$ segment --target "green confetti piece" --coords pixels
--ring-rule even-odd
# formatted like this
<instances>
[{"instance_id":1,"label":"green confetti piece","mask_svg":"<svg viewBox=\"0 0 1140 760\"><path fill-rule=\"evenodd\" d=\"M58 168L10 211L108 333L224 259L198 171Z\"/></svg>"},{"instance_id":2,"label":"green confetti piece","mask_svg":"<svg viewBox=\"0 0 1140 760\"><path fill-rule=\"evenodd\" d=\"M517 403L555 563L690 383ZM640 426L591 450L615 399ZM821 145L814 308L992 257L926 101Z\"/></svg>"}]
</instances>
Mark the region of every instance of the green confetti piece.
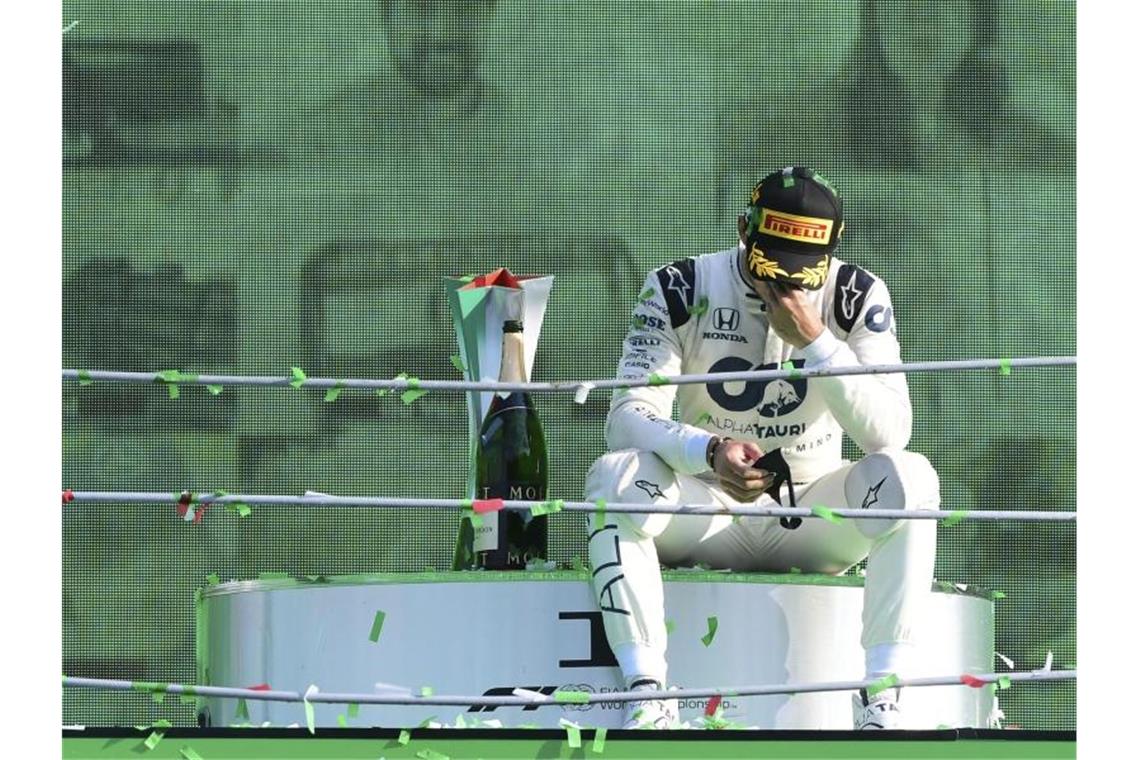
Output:
<instances>
[{"instance_id":1,"label":"green confetti piece","mask_svg":"<svg viewBox=\"0 0 1140 760\"><path fill-rule=\"evenodd\" d=\"M401 401L406 405L410 405L415 401L428 393L428 391L423 389L410 389L400 394Z\"/></svg>"},{"instance_id":2,"label":"green confetti piece","mask_svg":"<svg viewBox=\"0 0 1140 760\"><path fill-rule=\"evenodd\" d=\"M227 510L236 513L239 518L245 518L251 515L252 510L247 504L240 502L230 502L225 505Z\"/></svg>"},{"instance_id":3,"label":"green confetti piece","mask_svg":"<svg viewBox=\"0 0 1140 760\"><path fill-rule=\"evenodd\" d=\"M999 361L999 371L1000 375L1005 376L1009 376L1011 373L1011 360L1008 358L1001 358Z\"/></svg>"},{"instance_id":4,"label":"green confetti piece","mask_svg":"<svg viewBox=\"0 0 1140 760\"><path fill-rule=\"evenodd\" d=\"M175 400L180 397L180 393L178 385L174 384L167 385L168 393L170 399Z\"/></svg>"},{"instance_id":5,"label":"green confetti piece","mask_svg":"<svg viewBox=\"0 0 1140 760\"><path fill-rule=\"evenodd\" d=\"M602 754L604 751L605 741L607 732L607 728L596 728L595 733L591 749L593 753Z\"/></svg>"},{"instance_id":6,"label":"green confetti piece","mask_svg":"<svg viewBox=\"0 0 1140 760\"><path fill-rule=\"evenodd\" d=\"M991 597L995 600L998 600L1006 598L1006 594L1001 591L994 591Z\"/></svg>"},{"instance_id":7,"label":"green confetti piece","mask_svg":"<svg viewBox=\"0 0 1140 760\"><path fill-rule=\"evenodd\" d=\"M161 742L164 737L164 732L154 731L147 738L144 742L144 744L148 750L153 750Z\"/></svg>"},{"instance_id":8,"label":"green confetti piece","mask_svg":"<svg viewBox=\"0 0 1140 760\"><path fill-rule=\"evenodd\" d=\"M235 715L235 721L241 721L248 722L250 719L247 702L245 698L239 698Z\"/></svg>"},{"instance_id":9,"label":"green confetti piece","mask_svg":"<svg viewBox=\"0 0 1140 760\"><path fill-rule=\"evenodd\" d=\"M560 702L581 704L585 704L589 703L589 693L580 691L566 690L568 691L555 691L553 696L556 702Z\"/></svg>"},{"instance_id":10,"label":"green confetti piece","mask_svg":"<svg viewBox=\"0 0 1140 760\"><path fill-rule=\"evenodd\" d=\"M562 511L564 504L562 500L549 500L530 506L530 512L532 516L537 516L555 513Z\"/></svg>"},{"instance_id":11,"label":"green confetti piece","mask_svg":"<svg viewBox=\"0 0 1140 760\"><path fill-rule=\"evenodd\" d=\"M156 382L160 381L164 383L176 383L182 378L178 370L164 370L156 373Z\"/></svg>"},{"instance_id":12,"label":"green confetti piece","mask_svg":"<svg viewBox=\"0 0 1140 760\"><path fill-rule=\"evenodd\" d=\"M1003 689L1007 689L1011 687L1011 680L1009 676L1005 675L1000 676L997 682L998 688Z\"/></svg>"},{"instance_id":13,"label":"green confetti piece","mask_svg":"<svg viewBox=\"0 0 1140 760\"><path fill-rule=\"evenodd\" d=\"M152 697L152 701L157 704L162 704L166 696L165 692L155 692L151 695Z\"/></svg>"},{"instance_id":14,"label":"green confetti piece","mask_svg":"<svg viewBox=\"0 0 1140 760\"><path fill-rule=\"evenodd\" d=\"M297 389L301 388L303 384L308 378L302 369L298 367L291 367L291 374L294 379L288 384Z\"/></svg>"},{"instance_id":15,"label":"green confetti piece","mask_svg":"<svg viewBox=\"0 0 1140 760\"><path fill-rule=\"evenodd\" d=\"M306 719L306 725L310 734L315 735L315 712L314 707L308 700L304 700L304 707Z\"/></svg>"},{"instance_id":16,"label":"green confetti piece","mask_svg":"<svg viewBox=\"0 0 1140 760\"><path fill-rule=\"evenodd\" d=\"M698 426L712 420L712 415L706 412L700 415L697 419L695 423Z\"/></svg>"},{"instance_id":17,"label":"green confetti piece","mask_svg":"<svg viewBox=\"0 0 1140 760\"><path fill-rule=\"evenodd\" d=\"M450 760L449 756L431 749L429 747L416 752L416 757L422 760Z\"/></svg>"},{"instance_id":18,"label":"green confetti piece","mask_svg":"<svg viewBox=\"0 0 1140 760\"><path fill-rule=\"evenodd\" d=\"M606 500L602 499L598 499L594 502L596 506L595 515L599 521L604 522L606 510Z\"/></svg>"},{"instance_id":19,"label":"green confetti piece","mask_svg":"<svg viewBox=\"0 0 1140 760\"><path fill-rule=\"evenodd\" d=\"M205 760L202 756L192 748L188 746L180 747L180 755L185 760Z\"/></svg>"},{"instance_id":20,"label":"green confetti piece","mask_svg":"<svg viewBox=\"0 0 1140 760\"><path fill-rule=\"evenodd\" d=\"M946 527L952 527L963 521L967 515L967 510L956 510L952 512L951 516L940 521L940 524Z\"/></svg>"},{"instance_id":21,"label":"green confetti piece","mask_svg":"<svg viewBox=\"0 0 1140 760\"><path fill-rule=\"evenodd\" d=\"M655 386L668 385L671 381L666 377L655 372L649 375L648 382L649 386Z\"/></svg>"},{"instance_id":22,"label":"green confetti piece","mask_svg":"<svg viewBox=\"0 0 1140 760\"><path fill-rule=\"evenodd\" d=\"M899 677L895 674L891 673L876 681L867 687L867 691L868 699L885 690L896 686L899 681Z\"/></svg>"},{"instance_id":23,"label":"green confetti piece","mask_svg":"<svg viewBox=\"0 0 1140 760\"><path fill-rule=\"evenodd\" d=\"M581 732L579 727L572 725L565 725L567 736L568 745L572 749L580 748L582 746L581 737Z\"/></svg>"},{"instance_id":24,"label":"green confetti piece","mask_svg":"<svg viewBox=\"0 0 1140 760\"><path fill-rule=\"evenodd\" d=\"M398 739L398 744L403 746L408 744L410 740L410 732L405 729L401 730Z\"/></svg>"},{"instance_id":25,"label":"green confetti piece","mask_svg":"<svg viewBox=\"0 0 1140 760\"><path fill-rule=\"evenodd\" d=\"M472 508L463 508L461 511L462 517L469 520L474 528L482 527L483 523L483 515L475 513Z\"/></svg>"},{"instance_id":26,"label":"green confetti piece","mask_svg":"<svg viewBox=\"0 0 1140 760\"><path fill-rule=\"evenodd\" d=\"M647 318L643 315L634 315L631 319L631 326L637 329L644 328L647 323Z\"/></svg>"},{"instance_id":27,"label":"green confetti piece","mask_svg":"<svg viewBox=\"0 0 1140 760\"><path fill-rule=\"evenodd\" d=\"M653 297L656 293L655 288L648 288L637 297L639 302L643 303Z\"/></svg>"},{"instance_id":28,"label":"green confetti piece","mask_svg":"<svg viewBox=\"0 0 1140 760\"><path fill-rule=\"evenodd\" d=\"M165 691L169 685L161 683L155 682L136 681L131 683L132 690L147 692Z\"/></svg>"},{"instance_id":29,"label":"green confetti piece","mask_svg":"<svg viewBox=\"0 0 1140 760\"><path fill-rule=\"evenodd\" d=\"M91 377L89 371L85 370L80 370L78 373L78 379L81 386L91 385L94 381Z\"/></svg>"},{"instance_id":30,"label":"green confetti piece","mask_svg":"<svg viewBox=\"0 0 1140 760\"><path fill-rule=\"evenodd\" d=\"M342 728L347 728L347 717L343 714L337 714L337 720L338 726Z\"/></svg>"},{"instance_id":31,"label":"green confetti piece","mask_svg":"<svg viewBox=\"0 0 1140 760\"><path fill-rule=\"evenodd\" d=\"M786 188L793 187L795 183L795 178L792 176L785 176L783 179L783 187Z\"/></svg>"},{"instance_id":32,"label":"green confetti piece","mask_svg":"<svg viewBox=\"0 0 1140 760\"><path fill-rule=\"evenodd\" d=\"M586 569L583 561L580 556L576 555L571 559L571 569L577 571L581 571Z\"/></svg>"},{"instance_id":33,"label":"green confetti piece","mask_svg":"<svg viewBox=\"0 0 1140 760\"><path fill-rule=\"evenodd\" d=\"M803 376L801 371L795 367L792 361L787 361L780 365L780 369L790 372L789 379L799 379Z\"/></svg>"},{"instance_id":34,"label":"green confetti piece","mask_svg":"<svg viewBox=\"0 0 1140 760\"><path fill-rule=\"evenodd\" d=\"M216 385L210 384L206 386L209 393L215 396L220 395L223 391L223 385Z\"/></svg>"},{"instance_id":35,"label":"green confetti piece","mask_svg":"<svg viewBox=\"0 0 1140 760\"><path fill-rule=\"evenodd\" d=\"M812 513L821 518L829 522L836 524L842 523L845 519L827 507L822 505L816 505L811 508Z\"/></svg>"},{"instance_id":36,"label":"green confetti piece","mask_svg":"<svg viewBox=\"0 0 1140 760\"><path fill-rule=\"evenodd\" d=\"M206 580L208 585L218 585L220 581L219 576L215 573L211 573L206 576Z\"/></svg>"},{"instance_id":37,"label":"green confetti piece","mask_svg":"<svg viewBox=\"0 0 1140 760\"><path fill-rule=\"evenodd\" d=\"M689 309L689 314L693 316L700 316L708 311L709 302L707 296L702 296L698 303Z\"/></svg>"},{"instance_id":38,"label":"green confetti piece","mask_svg":"<svg viewBox=\"0 0 1140 760\"><path fill-rule=\"evenodd\" d=\"M358 717L359 715L360 706L359 703L349 703L347 708L347 712L348 718L353 719Z\"/></svg>"},{"instance_id":39,"label":"green confetti piece","mask_svg":"<svg viewBox=\"0 0 1140 760\"><path fill-rule=\"evenodd\" d=\"M668 618L665 622L665 626L667 634L668 635L672 634L676 628L676 624L674 620Z\"/></svg>"},{"instance_id":40,"label":"green confetti piece","mask_svg":"<svg viewBox=\"0 0 1140 760\"><path fill-rule=\"evenodd\" d=\"M434 695L434 690L432 686L422 686L421 689L421 697L430 697Z\"/></svg>"},{"instance_id":41,"label":"green confetti piece","mask_svg":"<svg viewBox=\"0 0 1140 760\"><path fill-rule=\"evenodd\" d=\"M369 636L369 640L374 643L378 641L384 622L386 616L385 612L378 610L375 615Z\"/></svg>"},{"instance_id":42,"label":"green confetti piece","mask_svg":"<svg viewBox=\"0 0 1140 760\"><path fill-rule=\"evenodd\" d=\"M450 362L457 371L461 373L465 373L466 367L460 355L452 355L450 358Z\"/></svg>"},{"instance_id":43,"label":"green confetti piece","mask_svg":"<svg viewBox=\"0 0 1140 760\"><path fill-rule=\"evenodd\" d=\"M718 626L718 621L716 616L707 617L708 631L705 635L701 637L701 640L706 647L710 646L716 634Z\"/></svg>"},{"instance_id":44,"label":"green confetti piece","mask_svg":"<svg viewBox=\"0 0 1140 760\"><path fill-rule=\"evenodd\" d=\"M324 400L325 403L331 403L336 401L341 393L344 387L341 381L338 380L336 384L325 393Z\"/></svg>"}]
</instances>

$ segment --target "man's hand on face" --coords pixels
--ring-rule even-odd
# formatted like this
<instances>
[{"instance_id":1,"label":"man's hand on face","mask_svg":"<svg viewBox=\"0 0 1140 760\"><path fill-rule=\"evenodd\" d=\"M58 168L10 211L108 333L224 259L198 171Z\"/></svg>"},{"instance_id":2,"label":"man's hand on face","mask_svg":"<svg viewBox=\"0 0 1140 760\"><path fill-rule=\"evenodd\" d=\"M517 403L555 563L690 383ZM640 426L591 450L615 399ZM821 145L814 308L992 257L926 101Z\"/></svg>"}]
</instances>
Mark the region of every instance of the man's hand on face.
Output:
<instances>
[{"instance_id":1,"label":"man's hand on face","mask_svg":"<svg viewBox=\"0 0 1140 760\"><path fill-rule=\"evenodd\" d=\"M780 338L797 348L803 348L816 339L824 331L824 326L817 311L810 303L804 291L796 286L774 281L760 281L753 279L754 289L765 303L769 323Z\"/></svg>"},{"instance_id":2,"label":"man's hand on face","mask_svg":"<svg viewBox=\"0 0 1140 760\"><path fill-rule=\"evenodd\" d=\"M726 440L717 447L713 462L713 468L723 489L734 498L742 502L751 502L758 498L773 482L772 473L752 467L752 463L761 458L765 452L755 443L748 441Z\"/></svg>"}]
</instances>

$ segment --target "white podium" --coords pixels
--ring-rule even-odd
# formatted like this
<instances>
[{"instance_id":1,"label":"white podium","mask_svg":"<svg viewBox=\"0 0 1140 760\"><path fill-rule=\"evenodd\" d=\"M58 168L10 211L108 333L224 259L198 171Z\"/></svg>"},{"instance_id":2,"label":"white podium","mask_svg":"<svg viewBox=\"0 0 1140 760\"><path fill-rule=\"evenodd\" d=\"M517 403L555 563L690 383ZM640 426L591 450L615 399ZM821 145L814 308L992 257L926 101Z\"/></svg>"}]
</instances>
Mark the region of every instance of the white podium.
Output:
<instances>
[{"instance_id":1,"label":"white podium","mask_svg":"<svg viewBox=\"0 0 1140 760\"><path fill-rule=\"evenodd\" d=\"M622 689L620 674L606 641L586 572L455 572L337 576L315 582L288 579L227 582L205 588L198 598L198 677L201 684L238 687L268 684L274 689L304 691L313 683L326 692L372 693L379 684L406 687L416 694L429 685L436 695L509 695L516 686L549 694L558 689L603 693ZM861 646L862 578L665 570L666 617L669 622L669 684L686 688L856 680L864 678ZM920 636L923 664L915 676L992 672L994 653L993 603L982 596L932 591ZM362 705L350 726L411 727L431 718L453 726L461 713L466 721L499 719L506 728L527 724L555 728L563 716L585 727L620 727L623 704L604 703L522 708ZM851 692L724 698L725 718L763 729L851 729ZM986 727L995 702L991 689L950 686L905 689L906 728ZM279 726L306 722L300 704L248 701L251 723ZM201 702L201 721L223 727L236 722L236 699L208 699ZM336 726L346 706L317 703L314 714L317 726ZM702 716L706 699L683 701L682 721ZM385 615L377 641L370 640L378 611ZM702 641L714 616L717 630L708 646Z\"/></svg>"}]
</instances>

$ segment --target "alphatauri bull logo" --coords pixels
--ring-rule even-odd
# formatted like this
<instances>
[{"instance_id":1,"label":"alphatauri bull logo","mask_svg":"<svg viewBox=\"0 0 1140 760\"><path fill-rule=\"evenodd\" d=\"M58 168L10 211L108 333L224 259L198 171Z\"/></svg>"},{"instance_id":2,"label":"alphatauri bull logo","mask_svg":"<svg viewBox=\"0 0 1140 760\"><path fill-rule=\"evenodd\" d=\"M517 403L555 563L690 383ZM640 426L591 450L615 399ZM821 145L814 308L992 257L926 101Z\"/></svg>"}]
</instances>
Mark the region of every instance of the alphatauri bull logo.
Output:
<instances>
[{"instance_id":1,"label":"alphatauri bull logo","mask_svg":"<svg viewBox=\"0 0 1140 760\"><path fill-rule=\"evenodd\" d=\"M758 408L759 413L766 417L776 417L795 408L801 403L802 399L793 386L787 380L777 379L768 383L764 390L764 394Z\"/></svg>"}]
</instances>

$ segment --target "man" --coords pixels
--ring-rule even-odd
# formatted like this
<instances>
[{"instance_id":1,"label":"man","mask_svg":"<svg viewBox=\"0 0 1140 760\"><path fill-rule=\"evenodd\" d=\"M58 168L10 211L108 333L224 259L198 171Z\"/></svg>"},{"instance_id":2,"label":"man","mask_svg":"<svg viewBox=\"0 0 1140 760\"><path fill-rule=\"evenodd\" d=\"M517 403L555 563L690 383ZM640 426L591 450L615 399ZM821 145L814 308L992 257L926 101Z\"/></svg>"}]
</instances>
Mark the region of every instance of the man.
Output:
<instances>
[{"instance_id":1,"label":"man","mask_svg":"<svg viewBox=\"0 0 1140 760\"><path fill-rule=\"evenodd\" d=\"M605 429L610 452L595 462L586 478L586 498L626 502L749 504L821 504L832 508L937 509L939 501L938 477L924 456L905 451L911 432L911 407L904 375L865 375L762 382L648 386L614 394ZM808 168L788 167L768 175L754 187L745 213L738 218L739 247L676 262L649 274L625 341L619 371L622 378L774 368L786 362L808 369L901 361L887 286L870 272L832 257L843 230L842 201L828 181ZM862 636L868 678L907 673L914 659L913 629L931 587L937 535L934 521L847 520L837 525L818 519L613 514L591 519L589 557L607 636L630 689L664 689L667 669L662 580L658 564L703 564L742 571L802 571L840 574L868 556ZM856 697L856 728L893 728L901 725L898 688ZM677 719L675 700L647 700L628 705L625 726L665 728ZM867 455L854 464L840 459L844 431ZM674 397L679 395L679 421L671 420Z\"/></svg>"},{"instance_id":2,"label":"man","mask_svg":"<svg viewBox=\"0 0 1140 760\"><path fill-rule=\"evenodd\" d=\"M322 158L341 156L370 165L374 163L417 166L436 160L445 167L492 162L506 149L501 143L509 102L502 92L482 77L480 70L487 28L494 8L494 0L382 0L376 5L389 59L380 69L355 78L314 108L303 110L295 149L305 155L314 154Z\"/></svg>"}]
</instances>

